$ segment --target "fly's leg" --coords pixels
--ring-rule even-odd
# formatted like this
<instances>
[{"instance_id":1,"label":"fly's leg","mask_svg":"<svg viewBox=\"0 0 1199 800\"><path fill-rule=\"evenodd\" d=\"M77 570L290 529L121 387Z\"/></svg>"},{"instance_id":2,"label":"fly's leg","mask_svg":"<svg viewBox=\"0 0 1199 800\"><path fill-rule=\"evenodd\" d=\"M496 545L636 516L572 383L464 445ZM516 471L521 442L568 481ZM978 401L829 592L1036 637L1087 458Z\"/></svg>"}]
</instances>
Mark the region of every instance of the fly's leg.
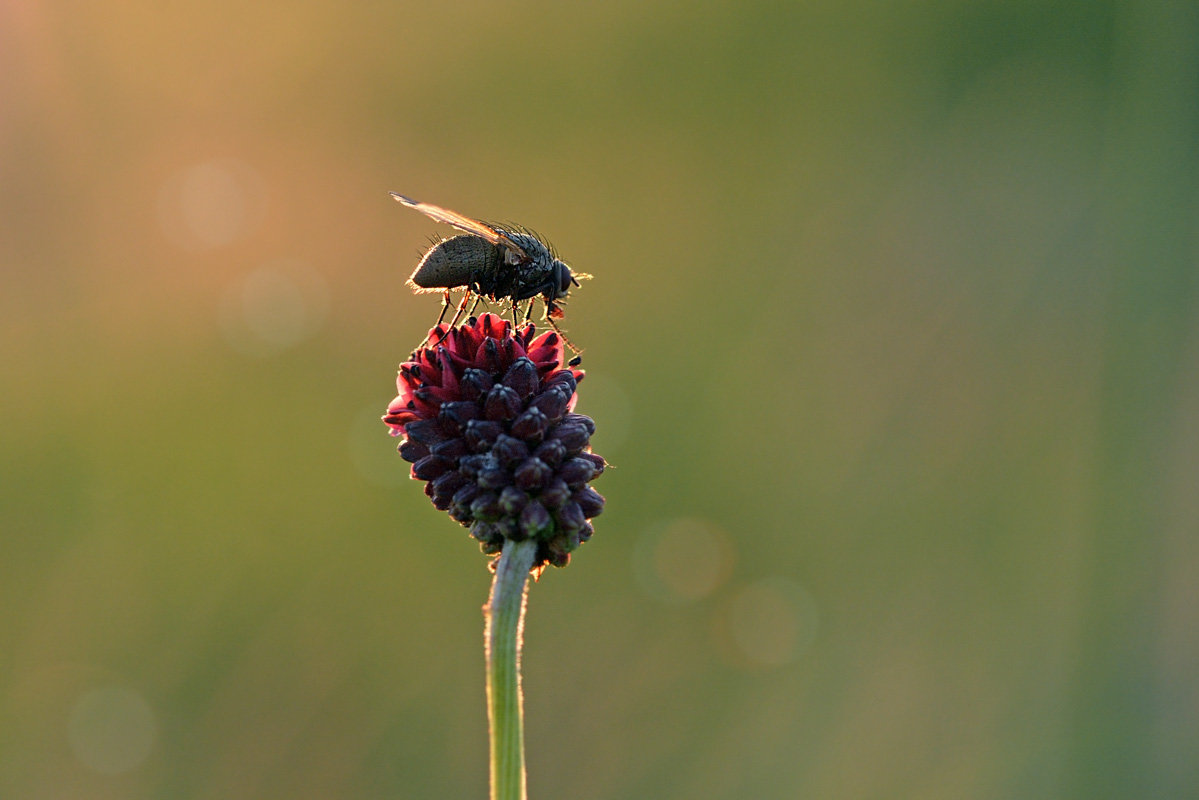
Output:
<instances>
[{"instance_id":1,"label":"fly's leg","mask_svg":"<svg viewBox=\"0 0 1199 800\"><path fill-rule=\"evenodd\" d=\"M552 318L547 314L545 320L551 328L555 331L565 344L575 355L575 357L581 359L583 351L573 344L569 338L565 335Z\"/></svg>"},{"instance_id":2,"label":"fly's leg","mask_svg":"<svg viewBox=\"0 0 1199 800\"><path fill-rule=\"evenodd\" d=\"M443 293L443 305L437 321L434 327L436 327L441 324L447 312L451 306L451 294L448 290Z\"/></svg>"},{"instance_id":3,"label":"fly's leg","mask_svg":"<svg viewBox=\"0 0 1199 800\"><path fill-rule=\"evenodd\" d=\"M472 294L471 289L466 289L464 294L458 305L454 315L450 322L446 331L439 333L438 344L442 341L448 333L459 321ZM440 332L441 317L437 325L426 339L418 348L422 347L431 339L433 332ZM444 317L445 309L443 309L442 318ZM448 293L447 291L447 309L448 307Z\"/></svg>"},{"instance_id":4,"label":"fly's leg","mask_svg":"<svg viewBox=\"0 0 1199 800\"><path fill-rule=\"evenodd\" d=\"M468 318L475 318L475 311L483 299L482 295L476 295L475 300L467 314Z\"/></svg>"},{"instance_id":5,"label":"fly's leg","mask_svg":"<svg viewBox=\"0 0 1199 800\"><path fill-rule=\"evenodd\" d=\"M453 318L449 324L449 328L453 328L458 322L462 316L465 309L472 295L471 289L466 289L462 298L458 305Z\"/></svg>"},{"instance_id":6,"label":"fly's leg","mask_svg":"<svg viewBox=\"0 0 1199 800\"><path fill-rule=\"evenodd\" d=\"M451 295L448 290L443 293L443 305L437 321L434 326L415 349L419 350L425 347L429 342L433 333L441 324L448 310L451 306Z\"/></svg>"},{"instance_id":7,"label":"fly's leg","mask_svg":"<svg viewBox=\"0 0 1199 800\"><path fill-rule=\"evenodd\" d=\"M548 322L553 318L561 318L563 315L562 309L567 304L566 301L558 299L548 300L543 296L541 296L544 307L542 319Z\"/></svg>"}]
</instances>

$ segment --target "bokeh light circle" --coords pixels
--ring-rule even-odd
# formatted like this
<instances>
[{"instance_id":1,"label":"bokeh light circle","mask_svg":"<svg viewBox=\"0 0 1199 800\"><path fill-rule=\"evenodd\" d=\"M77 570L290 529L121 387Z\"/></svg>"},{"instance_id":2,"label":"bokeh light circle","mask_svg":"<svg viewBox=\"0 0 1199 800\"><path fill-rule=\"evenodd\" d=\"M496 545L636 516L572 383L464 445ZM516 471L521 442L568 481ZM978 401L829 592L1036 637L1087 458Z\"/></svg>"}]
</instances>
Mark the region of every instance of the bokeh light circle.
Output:
<instances>
[{"instance_id":1,"label":"bokeh light circle","mask_svg":"<svg viewBox=\"0 0 1199 800\"><path fill-rule=\"evenodd\" d=\"M138 767L149 755L157 737L157 727L152 709L140 693L124 687L107 687L86 692L78 700L70 716L67 728L68 738L72 751L81 762L100 773L120 774Z\"/></svg>"},{"instance_id":2,"label":"bokeh light circle","mask_svg":"<svg viewBox=\"0 0 1199 800\"><path fill-rule=\"evenodd\" d=\"M781 577L767 577L744 587L733 597L728 610L728 621L732 641L740 655L751 664L763 667L777 667L792 662L810 646L815 638L818 625L817 607L812 597L795 581Z\"/></svg>"}]
</instances>

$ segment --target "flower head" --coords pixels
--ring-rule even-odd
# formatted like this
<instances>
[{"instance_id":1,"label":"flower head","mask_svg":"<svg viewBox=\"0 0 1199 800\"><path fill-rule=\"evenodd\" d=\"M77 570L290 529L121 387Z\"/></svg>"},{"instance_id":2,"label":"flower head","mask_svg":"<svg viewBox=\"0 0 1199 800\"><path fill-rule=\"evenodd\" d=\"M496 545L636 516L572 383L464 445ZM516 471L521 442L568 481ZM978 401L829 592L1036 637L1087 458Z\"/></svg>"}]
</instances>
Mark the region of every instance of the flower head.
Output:
<instances>
[{"instance_id":1,"label":"flower head","mask_svg":"<svg viewBox=\"0 0 1199 800\"><path fill-rule=\"evenodd\" d=\"M587 485L605 469L605 460L590 451L589 440L596 427L590 417L572 413L583 372L565 365L562 338L553 331L537 336L531 323L515 331L501 317L488 313L454 328L440 324L430 332L429 342L399 367L398 393L383 418L394 436L404 436L398 452L411 464L411 477L426 482L425 491L435 505L469 529L486 554L499 554L505 540L535 539L538 543L534 567L567 565L572 551L593 535L589 519L601 513L605 499Z\"/></svg>"}]
</instances>

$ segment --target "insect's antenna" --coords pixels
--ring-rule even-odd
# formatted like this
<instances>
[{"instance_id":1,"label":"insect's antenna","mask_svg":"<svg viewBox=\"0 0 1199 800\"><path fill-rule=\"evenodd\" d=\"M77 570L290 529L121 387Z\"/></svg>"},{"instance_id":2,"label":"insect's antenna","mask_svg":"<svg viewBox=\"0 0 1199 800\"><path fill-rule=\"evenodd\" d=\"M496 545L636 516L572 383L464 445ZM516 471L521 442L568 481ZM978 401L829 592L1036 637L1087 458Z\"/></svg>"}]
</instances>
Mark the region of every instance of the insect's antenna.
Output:
<instances>
[{"instance_id":1,"label":"insect's antenna","mask_svg":"<svg viewBox=\"0 0 1199 800\"><path fill-rule=\"evenodd\" d=\"M572 272L571 279L572 283L576 286L579 286L579 280L592 280L594 276L588 273Z\"/></svg>"}]
</instances>

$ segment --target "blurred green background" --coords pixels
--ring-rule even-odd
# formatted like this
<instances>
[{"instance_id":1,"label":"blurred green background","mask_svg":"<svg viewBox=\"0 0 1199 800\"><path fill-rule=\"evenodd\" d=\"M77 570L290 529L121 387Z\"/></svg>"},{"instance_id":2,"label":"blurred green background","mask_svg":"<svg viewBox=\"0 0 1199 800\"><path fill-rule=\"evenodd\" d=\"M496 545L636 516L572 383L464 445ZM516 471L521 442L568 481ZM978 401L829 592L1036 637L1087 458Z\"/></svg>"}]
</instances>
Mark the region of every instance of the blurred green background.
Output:
<instances>
[{"instance_id":1,"label":"blurred green background","mask_svg":"<svg viewBox=\"0 0 1199 800\"><path fill-rule=\"evenodd\" d=\"M479 798L487 791L480 609L490 585L485 561L463 530L429 505L378 419L394 392L394 369L437 316L438 299L412 296L403 283L429 237L449 232L387 198L393 189L485 219L516 220L547 234L571 265L596 276L572 295L566 327L586 351L579 409L598 420L594 448L617 466L596 482L609 506L568 570L547 572L531 592L525 661L530 787L533 798L1175 798L1199 796L1199 332L1196 318L1199 12L1182 2L616 3L0 3L0 404L0 798Z\"/></svg>"}]
</instances>

